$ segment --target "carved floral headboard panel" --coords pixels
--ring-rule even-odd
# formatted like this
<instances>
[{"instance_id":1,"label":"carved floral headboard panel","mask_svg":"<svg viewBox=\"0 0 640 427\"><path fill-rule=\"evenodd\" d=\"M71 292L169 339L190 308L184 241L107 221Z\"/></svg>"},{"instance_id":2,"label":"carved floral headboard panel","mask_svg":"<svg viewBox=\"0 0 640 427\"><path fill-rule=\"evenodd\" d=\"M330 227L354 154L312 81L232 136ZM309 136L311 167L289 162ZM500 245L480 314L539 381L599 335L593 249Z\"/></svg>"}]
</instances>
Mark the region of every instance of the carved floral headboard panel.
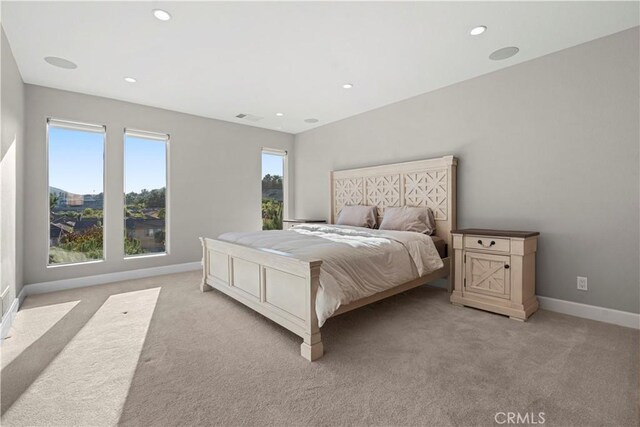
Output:
<instances>
[{"instance_id":1,"label":"carved floral headboard panel","mask_svg":"<svg viewBox=\"0 0 640 427\"><path fill-rule=\"evenodd\" d=\"M346 205L377 205L379 223L382 218L386 207L413 206L426 206L432 209L436 222L436 234L444 239L450 244L450 231L456 227L456 179L457 159L451 155L438 158L331 172L331 207L330 220L334 223L340 210Z\"/></svg>"}]
</instances>

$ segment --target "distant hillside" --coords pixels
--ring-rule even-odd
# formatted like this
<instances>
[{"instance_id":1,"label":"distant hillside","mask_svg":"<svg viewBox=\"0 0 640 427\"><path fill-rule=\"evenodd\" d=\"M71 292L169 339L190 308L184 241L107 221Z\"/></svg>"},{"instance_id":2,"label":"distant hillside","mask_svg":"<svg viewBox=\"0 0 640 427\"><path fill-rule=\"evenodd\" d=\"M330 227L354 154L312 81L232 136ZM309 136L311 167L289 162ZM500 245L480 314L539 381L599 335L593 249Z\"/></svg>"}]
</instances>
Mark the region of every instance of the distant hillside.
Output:
<instances>
[{"instance_id":1,"label":"distant hillside","mask_svg":"<svg viewBox=\"0 0 640 427\"><path fill-rule=\"evenodd\" d=\"M60 194L64 194L68 193L67 191L54 187L50 186L49 189L49 193Z\"/></svg>"},{"instance_id":2,"label":"distant hillside","mask_svg":"<svg viewBox=\"0 0 640 427\"><path fill-rule=\"evenodd\" d=\"M265 199L272 199L278 201L283 201L283 190L281 189L264 189L263 187L262 194L262 198Z\"/></svg>"},{"instance_id":3,"label":"distant hillside","mask_svg":"<svg viewBox=\"0 0 640 427\"><path fill-rule=\"evenodd\" d=\"M272 175L268 174L263 177L262 182L262 198L275 200L281 202L283 201L283 178L278 175Z\"/></svg>"}]
</instances>

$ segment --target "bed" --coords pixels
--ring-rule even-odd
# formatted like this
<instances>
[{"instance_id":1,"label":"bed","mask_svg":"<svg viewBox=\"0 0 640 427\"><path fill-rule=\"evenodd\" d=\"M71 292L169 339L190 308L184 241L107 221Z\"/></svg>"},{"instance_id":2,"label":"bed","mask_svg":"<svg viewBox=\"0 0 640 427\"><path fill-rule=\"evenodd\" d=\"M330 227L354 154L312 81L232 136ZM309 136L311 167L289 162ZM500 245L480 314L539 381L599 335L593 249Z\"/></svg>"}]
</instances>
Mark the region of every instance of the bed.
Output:
<instances>
[{"instance_id":1,"label":"bed","mask_svg":"<svg viewBox=\"0 0 640 427\"><path fill-rule=\"evenodd\" d=\"M451 155L432 159L330 172L331 200L328 224L303 224L286 231L243 233L225 233L216 239L201 238L203 249L203 266L202 291L217 289L302 337L301 355L310 362L324 355L320 329L326 319L441 278L449 277L449 292L452 285L451 261L446 253L451 246L450 231L456 227L456 158ZM376 205L379 224L388 207L415 206L430 207L435 219L435 239L415 232L375 230L333 225L342 207L351 205ZM435 241L444 242L439 256Z\"/></svg>"}]
</instances>

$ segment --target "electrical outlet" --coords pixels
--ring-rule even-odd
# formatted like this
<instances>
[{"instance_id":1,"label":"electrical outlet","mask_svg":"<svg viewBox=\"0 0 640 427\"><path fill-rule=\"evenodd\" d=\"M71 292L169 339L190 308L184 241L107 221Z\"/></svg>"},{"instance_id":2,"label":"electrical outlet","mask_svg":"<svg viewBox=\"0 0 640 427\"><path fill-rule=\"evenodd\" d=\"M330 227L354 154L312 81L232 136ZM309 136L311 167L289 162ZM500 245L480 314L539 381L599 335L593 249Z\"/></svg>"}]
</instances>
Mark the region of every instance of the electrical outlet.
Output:
<instances>
[{"instance_id":1,"label":"electrical outlet","mask_svg":"<svg viewBox=\"0 0 640 427\"><path fill-rule=\"evenodd\" d=\"M577 278L577 288L578 290L587 291L588 289L587 281L587 277L583 277L579 276Z\"/></svg>"}]
</instances>

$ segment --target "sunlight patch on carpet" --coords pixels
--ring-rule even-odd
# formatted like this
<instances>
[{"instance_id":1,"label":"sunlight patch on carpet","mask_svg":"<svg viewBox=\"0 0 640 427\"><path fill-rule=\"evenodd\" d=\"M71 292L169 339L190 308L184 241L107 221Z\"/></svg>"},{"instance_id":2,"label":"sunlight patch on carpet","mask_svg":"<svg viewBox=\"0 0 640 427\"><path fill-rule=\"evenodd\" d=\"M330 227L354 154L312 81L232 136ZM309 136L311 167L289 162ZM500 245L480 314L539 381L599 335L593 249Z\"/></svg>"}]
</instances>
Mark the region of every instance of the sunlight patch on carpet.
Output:
<instances>
[{"instance_id":1,"label":"sunlight patch on carpet","mask_svg":"<svg viewBox=\"0 0 640 427\"><path fill-rule=\"evenodd\" d=\"M0 349L1 367L3 368L9 364L32 344L40 338L56 324L81 301L73 301L64 303L49 305L18 311L7 338L3 341Z\"/></svg>"},{"instance_id":2,"label":"sunlight patch on carpet","mask_svg":"<svg viewBox=\"0 0 640 427\"><path fill-rule=\"evenodd\" d=\"M161 288L145 290L125 293L111 296L87 323L33 383L7 411L2 418L2 425L117 425L136 367Z\"/></svg>"}]
</instances>

